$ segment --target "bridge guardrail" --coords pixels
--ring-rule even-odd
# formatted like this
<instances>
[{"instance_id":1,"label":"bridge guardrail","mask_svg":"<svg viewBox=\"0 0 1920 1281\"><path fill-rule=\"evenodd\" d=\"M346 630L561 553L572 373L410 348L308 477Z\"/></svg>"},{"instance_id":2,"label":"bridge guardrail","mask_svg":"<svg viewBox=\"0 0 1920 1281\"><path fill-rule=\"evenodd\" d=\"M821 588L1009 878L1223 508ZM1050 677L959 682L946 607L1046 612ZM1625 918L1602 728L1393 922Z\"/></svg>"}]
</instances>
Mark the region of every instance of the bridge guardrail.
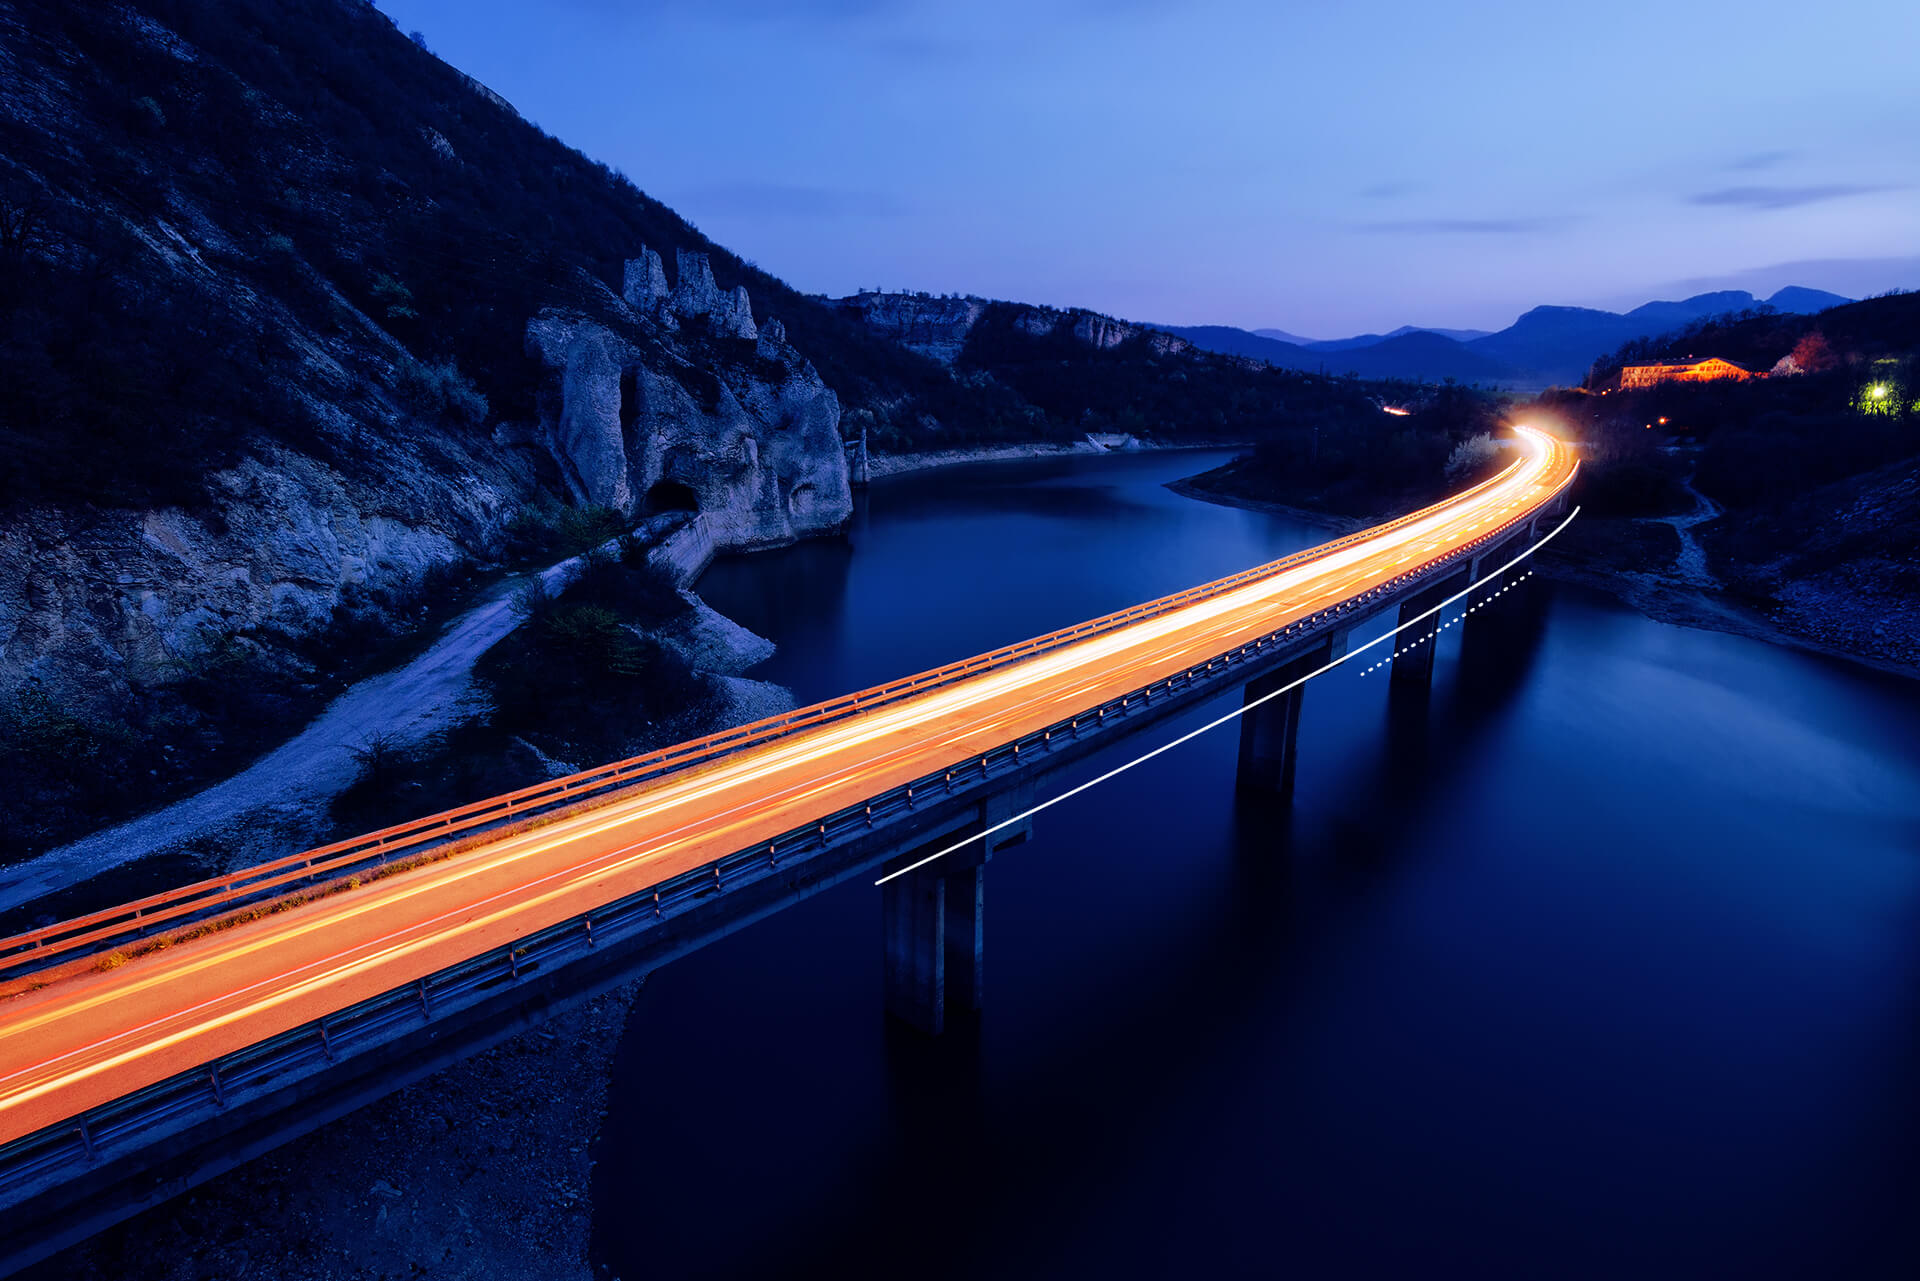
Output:
<instances>
[{"instance_id":1,"label":"bridge guardrail","mask_svg":"<svg viewBox=\"0 0 1920 1281\"><path fill-rule=\"evenodd\" d=\"M1517 460L1495 476L1443 502L1212 582L914 675L638 756L475 802L0 939L0 979L13 979L78 953L95 951L285 896L298 888L381 867L436 847L444 840L582 801L872 710L1214 597L1292 569L1426 517L1500 483L1524 462ZM1485 535L1449 554L1448 560L1494 536Z\"/></svg>"},{"instance_id":2,"label":"bridge guardrail","mask_svg":"<svg viewBox=\"0 0 1920 1281\"><path fill-rule=\"evenodd\" d=\"M1277 642L1298 641L1328 630L1370 602L1428 577L1508 535L1533 515L1530 511L1442 557L1371 588L1356 597L1247 641L1234 649L993 748L943 771L931 773L789 831L427 976L247 1047L0 1146L0 1203L36 1179L77 1163L90 1164L119 1142L137 1139L139 1132L209 1106L224 1108L232 1095L317 1059L330 1063L392 1027L431 1019L436 1004L508 982L586 953L602 941L673 918L688 908L735 885L780 871L782 864L828 848L845 837L915 810L931 794L943 795L1021 767L1023 755L1045 754L1079 739L1086 728L1152 709L1154 697L1188 690L1257 657Z\"/></svg>"}]
</instances>

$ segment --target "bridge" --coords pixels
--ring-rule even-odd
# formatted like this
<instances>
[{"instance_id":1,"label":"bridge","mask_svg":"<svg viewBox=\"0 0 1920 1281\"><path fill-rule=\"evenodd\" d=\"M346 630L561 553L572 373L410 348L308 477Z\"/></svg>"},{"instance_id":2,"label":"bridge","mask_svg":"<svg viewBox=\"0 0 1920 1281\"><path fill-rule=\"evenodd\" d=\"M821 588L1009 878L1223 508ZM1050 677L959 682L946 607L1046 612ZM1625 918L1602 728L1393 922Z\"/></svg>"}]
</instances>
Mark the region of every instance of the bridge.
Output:
<instances>
[{"instance_id":1,"label":"bridge","mask_svg":"<svg viewBox=\"0 0 1920 1281\"><path fill-rule=\"evenodd\" d=\"M1292 789L1305 678L1348 659L1389 662L1396 685L1428 683L1441 604L1490 591L1564 508L1577 465L1570 448L1539 429L1516 427L1517 458L1495 477L1423 510L1239 574L882 686L0 940L0 1273L18 1268L346 1112L821 890L862 874L881 881L887 1011L930 1034L942 1031L950 1009L982 1006L984 870L994 854L1025 839L1050 779L1080 759L1241 687L1239 786L1285 797ZM1354 630L1393 609L1401 630L1363 655L1348 650Z\"/></svg>"}]
</instances>

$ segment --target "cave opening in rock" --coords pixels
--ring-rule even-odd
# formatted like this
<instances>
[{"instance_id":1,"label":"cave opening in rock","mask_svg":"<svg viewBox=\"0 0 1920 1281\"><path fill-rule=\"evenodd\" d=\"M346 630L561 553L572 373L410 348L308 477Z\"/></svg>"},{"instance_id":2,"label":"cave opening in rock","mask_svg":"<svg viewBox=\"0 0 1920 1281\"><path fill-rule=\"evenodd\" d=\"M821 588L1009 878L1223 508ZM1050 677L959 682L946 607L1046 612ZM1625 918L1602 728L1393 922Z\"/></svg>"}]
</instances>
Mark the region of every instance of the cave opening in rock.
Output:
<instances>
[{"instance_id":1,"label":"cave opening in rock","mask_svg":"<svg viewBox=\"0 0 1920 1281\"><path fill-rule=\"evenodd\" d=\"M622 370L619 391L619 421L624 435L631 437L639 415L640 401L637 370L631 367Z\"/></svg>"},{"instance_id":2,"label":"cave opening in rock","mask_svg":"<svg viewBox=\"0 0 1920 1281\"><path fill-rule=\"evenodd\" d=\"M678 481L663 479L655 484L647 491L644 502L646 513L653 514L678 511L697 512L700 508L697 494L690 486Z\"/></svg>"}]
</instances>

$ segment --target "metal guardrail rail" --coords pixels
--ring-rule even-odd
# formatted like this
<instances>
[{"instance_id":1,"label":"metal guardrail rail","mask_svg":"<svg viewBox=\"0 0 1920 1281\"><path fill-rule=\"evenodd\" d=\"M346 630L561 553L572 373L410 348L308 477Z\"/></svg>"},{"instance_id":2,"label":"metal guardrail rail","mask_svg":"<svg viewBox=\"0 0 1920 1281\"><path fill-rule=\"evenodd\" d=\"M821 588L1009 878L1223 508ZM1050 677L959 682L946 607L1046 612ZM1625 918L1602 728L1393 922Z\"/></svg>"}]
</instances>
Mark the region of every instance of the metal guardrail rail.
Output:
<instances>
[{"instance_id":1,"label":"metal guardrail rail","mask_svg":"<svg viewBox=\"0 0 1920 1281\"><path fill-rule=\"evenodd\" d=\"M61 961L195 923L344 876L372 870L462 836L606 794L899 701L1175 610L1274 576L1432 514L1499 483L1522 462L1517 461L1492 478L1438 504L1218 580L915 675L624 760L513 791L0 939L0 980L16 978ZM1485 543L1489 534L1450 555Z\"/></svg>"},{"instance_id":2,"label":"metal guardrail rail","mask_svg":"<svg viewBox=\"0 0 1920 1281\"><path fill-rule=\"evenodd\" d=\"M1015 739L939 773L926 775L832 814L410 983L184 1072L0 1146L0 1207L69 1167L86 1168L139 1141L143 1132L235 1104L292 1072L332 1064L398 1029L420 1026L457 1002L583 956L593 949L670 921L716 895L763 880L854 835L911 815L918 807L1018 771L1098 729L1154 709L1154 699L1211 685L1237 683L1246 664L1325 632L1369 605L1418 581L1435 578L1532 518L1537 508L1440 558L1331 607L1276 629L1218 656Z\"/></svg>"}]
</instances>

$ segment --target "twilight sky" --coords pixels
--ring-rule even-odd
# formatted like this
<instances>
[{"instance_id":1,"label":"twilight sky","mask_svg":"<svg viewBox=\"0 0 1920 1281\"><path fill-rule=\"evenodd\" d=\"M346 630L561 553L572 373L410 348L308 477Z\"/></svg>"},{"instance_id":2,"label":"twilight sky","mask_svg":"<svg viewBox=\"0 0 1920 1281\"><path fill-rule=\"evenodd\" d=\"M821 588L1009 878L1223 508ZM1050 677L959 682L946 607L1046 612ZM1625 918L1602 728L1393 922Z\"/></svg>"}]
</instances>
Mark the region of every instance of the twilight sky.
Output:
<instances>
[{"instance_id":1,"label":"twilight sky","mask_svg":"<svg viewBox=\"0 0 1920 1281\"><path fill-rule=\"evenodd\" d=\"M1500 328L1536 302L1623 307L1712 288L1804 284L1853 295L1920 285L1920 5L1911 0L1619 0L1607 6L1489 0L1355 0L1306 4L1229 0L379 0L381 9L554 135L623 171L714 238L805 290L919 289L1068 305L1169 324L1223 323L1329 337L1408 324Z\"/></svg>"}]
</instances>

